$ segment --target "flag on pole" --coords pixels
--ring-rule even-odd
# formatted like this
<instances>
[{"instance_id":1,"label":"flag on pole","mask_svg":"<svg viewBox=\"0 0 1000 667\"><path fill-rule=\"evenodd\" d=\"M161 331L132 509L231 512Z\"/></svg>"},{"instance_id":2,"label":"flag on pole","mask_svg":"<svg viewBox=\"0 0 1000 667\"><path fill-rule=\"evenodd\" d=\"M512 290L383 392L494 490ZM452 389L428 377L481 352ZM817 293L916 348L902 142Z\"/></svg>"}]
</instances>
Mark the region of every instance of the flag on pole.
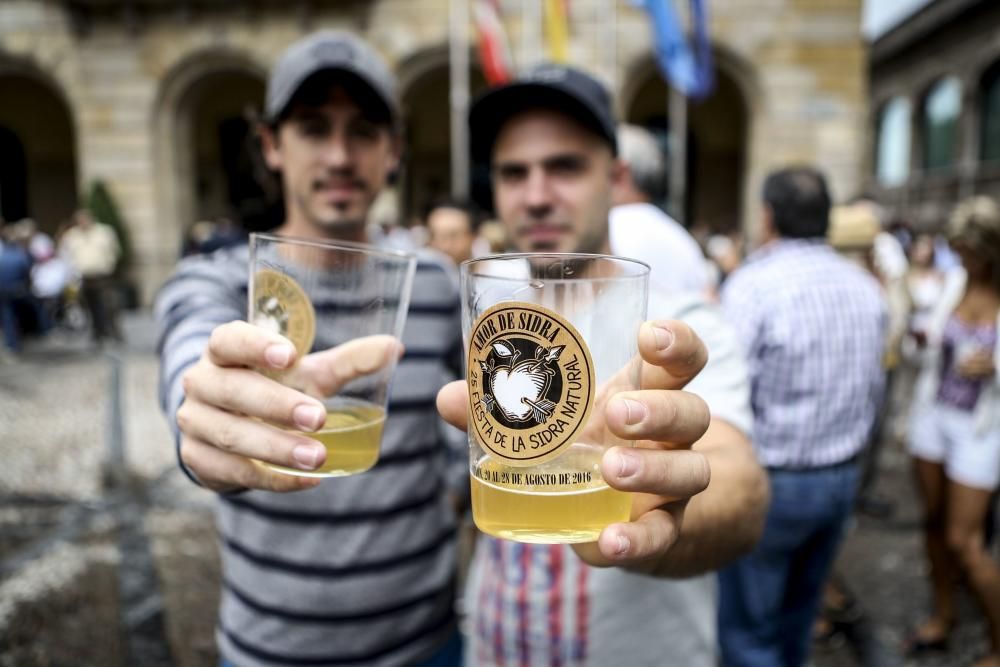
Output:
<instances>
[{"instance_id":1,"label":"flag on pole","mask_svg":"<svg viewBox=\"0 0 1000 667\"><path fill-rule=\"evenodd\" d=\"M511 79L511 61L505 31L500 17L498 0L474 0L474 19L478 37L478 47L481 63L487 82L491 85L499 85L505 83Z\"/></svg>"},{"instance_id":2,"label":"flag on pole","mask_svg":"<svg viewBox=\"0 0 1000 667\"><path fill-rule=\"evenodd\" d=\"M646 10L649 15L655 43L657 62L662 72L672 85L684 95L696 100L703 99L711 93L714 87L714 75L709 37L707 16L703 0L689 0L694 47L688 43L677 16L672 7L672 0L632 0L636 6Z\"/></svg>"},{"instance_id":3,"label":"flag on pole","mask_svg":"<svg viewBox=\"0 0 1000 667\"><path fill-rule=\"evenodd\" d=\"M555 63L566 63L569 58L568 0L545 0L545 24L546 40L548 44L549 58Z\"/></svg>"}]
</instances>

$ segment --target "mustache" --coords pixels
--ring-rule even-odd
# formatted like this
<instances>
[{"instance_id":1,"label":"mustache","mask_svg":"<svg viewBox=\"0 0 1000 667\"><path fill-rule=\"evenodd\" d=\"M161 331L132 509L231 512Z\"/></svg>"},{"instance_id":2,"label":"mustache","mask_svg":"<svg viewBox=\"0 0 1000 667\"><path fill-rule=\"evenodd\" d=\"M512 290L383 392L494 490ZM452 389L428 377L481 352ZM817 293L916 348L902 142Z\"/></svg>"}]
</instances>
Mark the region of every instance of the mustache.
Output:
<instances>
[{"instance_id":1,"label":"mustache","mask_svg":"<svg viewBox=\"0 0 1000 667\"><path fill-rule=\"evenodd\" d=\"M351 173L334 174L321 178L314 179L312 183L312 189L316 191L331 187L341 187L348 186L362 190L367 189L367 184L364 180L357 177Z\"/></svg>"},{"instance_id":2,"label":"mustache","mask_svg":"<svg viewBox=\"0 0 1000 667\"><path fill-rule=\"evenodd\" d=\"M515 236L524 236L538 229L565 232L572 231L572 225L567 222L547 222L543 223L530 221L518 224L515 228Z\"/></svg>"}]
</instances>

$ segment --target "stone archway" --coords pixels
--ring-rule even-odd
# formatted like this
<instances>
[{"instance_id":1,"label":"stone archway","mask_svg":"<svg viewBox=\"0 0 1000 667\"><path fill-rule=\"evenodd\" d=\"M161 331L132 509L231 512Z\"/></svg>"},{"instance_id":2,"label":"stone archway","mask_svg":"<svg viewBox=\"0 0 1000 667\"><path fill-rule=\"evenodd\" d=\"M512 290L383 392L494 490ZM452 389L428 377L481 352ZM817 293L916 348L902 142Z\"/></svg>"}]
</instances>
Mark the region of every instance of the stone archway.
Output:
<instances>
[{"instance_id":1,"label":"stone archway","mask_svg":"<svg viewBox=\"0 0 1000 667\"><path fill-rule=\"evenodd\" d=\"M180 63L165 77L156 106L156 165L161 177L157 185L161 227L171 232L163 237L166 242L180 244L185 231L196 221L227 218L249 230L269 229L280 222L280 204L274 191L265 192L263 184L266 180L254 137L254 122L263 105L265 90L265 68L239 53L213 51L194 54Z\"/></svg>"},{"instance_id":2,"label":"stone archway","mask_svg":"<svg viewBox=\"0 0 1000 667\"><path fill-rule=\"evenodd\" d=\"M0 59L0 99L14 102L0 105L0 212L5 220L14 221L24 217L33 217L41 230L53 235L78 207L76 139L72 113L61 90L43 73L28 64Z\"/></svg>"},{"instance_id":3,"label":"stone archway","mask_svg":"<svg viewBox=\"0 0 1000 667\"><path fill-rule=\"evenodd\" d=\"M397 69L400 84L405 138L405 151L397 184L401 211L406 220L422 214L424 208L436 199L449 194L451 183L451 126L449 58L447 45L427 49L406 59ZM487 87L485 78L473 58L470 74L470 99Z\"/></svg>"},{"instance_id":4,"label":"stone archway","mask_svg":"<svg viewBox=\"0 0 1000 667\"><path fill-rule=\"evenodd\" d=\"M686 195L683 207L685 221L689 227L697 225L713 232L731 233L745 227L747 194L748 189L754 97L752 80L745 64L735 56L722 49L715 48L715 91L702 102L689 102L687 108L687 124ZM647 127L656 135L666 150L672 140L668 110L669 90L652 57L646 56L630 69L631 74L622 88L622 113L627 122Z\"/></svg>"}]
</instances>

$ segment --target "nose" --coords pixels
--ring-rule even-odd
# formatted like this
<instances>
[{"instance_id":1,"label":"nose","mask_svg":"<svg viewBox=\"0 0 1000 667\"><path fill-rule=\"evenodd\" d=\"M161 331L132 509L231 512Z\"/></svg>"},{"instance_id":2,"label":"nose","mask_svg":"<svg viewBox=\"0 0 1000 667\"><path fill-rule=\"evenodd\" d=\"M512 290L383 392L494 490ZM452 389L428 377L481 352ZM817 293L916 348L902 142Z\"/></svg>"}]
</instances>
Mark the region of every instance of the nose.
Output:
<instances>
[{"instance_id":1,"label":"nose","mask_svg":"<svg viewBox=\"0 0 1000 667\"><path fill-rule=\"evenodd\" d=\"M328 140L323 148L323 158L324 166L330 169L341 170L349 167L351 163L351 154L346 135L346 133L339 129L332 132Z\"/></svg>"},{"instance_id":2,"label":"nose","mask_svg":"<svg viewBox=\"0 0 1000 667\"><path fill-rule=\"evenodd\" d=\"M552 195L547 177L543 169L533 168L528 175L525 193L525 202L528 212L534 217L543 217L552 209Z\"/></svg>"}]
</instances>

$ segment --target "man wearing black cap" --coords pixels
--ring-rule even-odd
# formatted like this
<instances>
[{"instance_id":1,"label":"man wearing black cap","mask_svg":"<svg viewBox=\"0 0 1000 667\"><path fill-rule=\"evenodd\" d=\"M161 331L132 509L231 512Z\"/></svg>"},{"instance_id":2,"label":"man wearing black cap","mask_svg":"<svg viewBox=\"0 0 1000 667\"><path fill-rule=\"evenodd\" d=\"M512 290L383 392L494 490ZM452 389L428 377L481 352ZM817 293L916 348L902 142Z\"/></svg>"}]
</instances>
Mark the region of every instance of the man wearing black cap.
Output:
<instances>
[{"instance_id":1,"label":"man wearing black cap","mask_svg":"<svg viewBox=\"0 0 1000 667\"><path fill-rule=\"evenodd\" d=\"M461 653L454 615L455 523L444 460L446 454L433 398L450 377L448 361L461 342L457 290L441 265L419 262L404 339L408 351L397 368L377 467L362 475L327 481L279 474L252 462L253 458L310 471L322 465L326 451L314 441L271 425L313 432L326 421L322 403L247 369L287 369L297 360L289 340L246 323L248 249L243 246L184 261L158 296L156 312L161 331L161 402L174 430L182 469L193 481L219 493L218 516L224 582L217 636L224 663L242 667L280 665L456 665ZM277 233L308 238L365 241L365 222L371 205L397 163L400 149L396 85L384 62L367 45L351 35L323 31L295 43L284 53L269 79L261 138L267 164L280 174L287 216ZM344 379L356 373L356 355L335 352L308 355L298 367ZM454 468L457 489L469 488L464 448Z\"/></svg>"},{"instance_id":2,"label":"man wearing black cap","mask_svg":"<svg viewBox=\"0 0 1000 667\"><path fill-rule=\"evenodd\" d=\"M484 536L478 544L468 586L469 631L467 656L469 664L592 665L707 667L716 665L714 577L708 573L749 549L759 535L767 502L766 479L754 459L747 437L751 422L747 376L732 334L716 311L691 295L651 295L649 313L654 318L639 330L639 348L645 362L641 391L623 393L608 402L605 415L609 429L625 439L639 441L636 448L613 447L603 456L601 472L610 486L633 493L632 521L606 526L596 543L575 546L520 544ZM497 213L518 251L609 252L608 221L613 185L621 178L610 99L604 87L582 71L546 64L527 72L518 82L486 93L471 109L470 122L475 157L490 164ZM453 424L466 426L467 389L462 381L448 384L437 397L440 411Z\"/></svg>"}]
</instances>

